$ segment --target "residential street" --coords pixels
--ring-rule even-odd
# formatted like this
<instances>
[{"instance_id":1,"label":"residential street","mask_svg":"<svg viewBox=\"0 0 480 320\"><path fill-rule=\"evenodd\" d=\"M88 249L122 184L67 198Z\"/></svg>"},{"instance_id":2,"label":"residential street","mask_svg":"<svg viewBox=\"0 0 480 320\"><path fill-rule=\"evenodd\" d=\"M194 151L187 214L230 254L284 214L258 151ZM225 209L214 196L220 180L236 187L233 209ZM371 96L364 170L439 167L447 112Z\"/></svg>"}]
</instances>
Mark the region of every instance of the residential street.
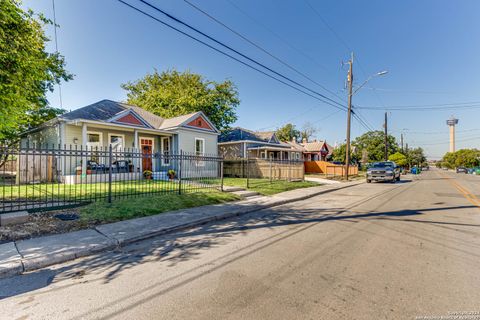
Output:
<instances>
[{"instance_id":1,"label":"residential street","mask_svg":"<svg viewBox=\"0 0 480 320\"><path fill-rule=\"evenodd\" d=\"M115 252L105 253L8 279L0 280L0 319L413 319L417 316L447 316L453 312L480 311L480 199L480 177L432 169L417 176L408 175L399 183L366 183L312 198L169 235L162 236L122 248Z\"/></svg>"}]
</instances>

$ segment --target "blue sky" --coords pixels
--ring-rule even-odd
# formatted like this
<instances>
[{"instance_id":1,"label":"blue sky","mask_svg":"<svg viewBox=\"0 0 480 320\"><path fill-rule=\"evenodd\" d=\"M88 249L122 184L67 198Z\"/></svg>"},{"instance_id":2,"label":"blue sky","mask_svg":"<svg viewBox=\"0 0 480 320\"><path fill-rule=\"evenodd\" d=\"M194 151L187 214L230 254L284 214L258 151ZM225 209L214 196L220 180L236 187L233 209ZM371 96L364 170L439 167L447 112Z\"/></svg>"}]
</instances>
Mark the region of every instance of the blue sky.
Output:
<instances>
[{"instance_id":1,"label":"blue sky","mask_svg":"<svg viewBox=\"0 0 480 320\"><path fill-rule=\"evenodd\" d=\"M370 75L382 70L388 70L389 74L374 79L354 96L354 104L360 107L427 105L480 101L480 81L476 73L480 68L480 18L480 0L453 1L441 0L368 1L340 0L322 1L308 0L321 16L312 11L304 0L203 0L189 0L296 68L341 97L346 97L344 86L347 70L340 62L348 60L351 49L355 52L354 74L357 86ZM154 69L190 70L216 81L231 79L238 87L241 101L236 125L254 129L273 129L289 121L300 127L308 121L318 128L317 138L326 140L331 144L343 142L345 138L346 114L274 81L231 60L135 12L115 0L56 0L59 51L66 57L68 70L76 75L74 80L62 86L64 109L78 108L102 99L124 100L126 96L119 84L137 79ZM397 138L402 131L409 146L422 146L431 158L438 158L448 150L448 129L444 121L453 114L460 119L457 129L457 148L480 147L480 109L405 111L389 111L389 127ZM329 94L213 22L180 0L148 0L156 5L255 59L324 94ZM382 129L384 110L359 110L372 128ZM52 0L27 0L22 5L52 17ZM357 121L353 121L352 132L354 137L366 131ZM58 92L54 92L49 99L52 105L59 106ZM46 33L53 39L53 29L49 28ZM125 0L140 7L138 0ZM54 50L53 41L48 48Z\"/></svg>"}]
</instances>

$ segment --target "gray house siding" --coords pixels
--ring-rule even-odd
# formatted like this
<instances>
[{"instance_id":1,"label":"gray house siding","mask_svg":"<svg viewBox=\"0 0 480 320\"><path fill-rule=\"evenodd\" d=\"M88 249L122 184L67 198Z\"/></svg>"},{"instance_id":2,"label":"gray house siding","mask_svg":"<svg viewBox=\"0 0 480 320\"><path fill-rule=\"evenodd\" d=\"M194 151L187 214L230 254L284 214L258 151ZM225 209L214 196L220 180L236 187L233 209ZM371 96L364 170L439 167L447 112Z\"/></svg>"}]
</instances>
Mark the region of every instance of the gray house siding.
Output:
<instances>
[{"instance_id":1,"label":"gray house siding","mask_svg":"<svg viewBox=\"0 0 480 320\"><path fill-rule=\"evenodd\" d=\"M179 143L178 145L179 149L185 152L194 153L195 151L195 138L205 139L205 152L204 150L205 155L209 155L218 156L218 150L217 143L218 137L216 134L212 133L197 131L188 130L182 129L178 129L178 137Z\"/></svg>"}]
</instances>

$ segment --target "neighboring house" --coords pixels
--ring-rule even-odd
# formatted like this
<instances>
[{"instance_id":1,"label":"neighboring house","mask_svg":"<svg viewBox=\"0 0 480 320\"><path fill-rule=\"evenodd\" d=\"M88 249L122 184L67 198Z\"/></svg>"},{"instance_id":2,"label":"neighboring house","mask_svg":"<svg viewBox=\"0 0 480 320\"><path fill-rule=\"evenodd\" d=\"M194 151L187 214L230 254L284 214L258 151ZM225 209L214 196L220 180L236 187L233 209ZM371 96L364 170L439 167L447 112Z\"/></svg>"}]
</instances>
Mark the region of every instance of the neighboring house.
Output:
<instances>
[{"instance_id":1,"label":"neighboring house","mask_svg":"<svg viewBox=\"0 0 480 320\"><path fill-rule=\"evenodd\" d=\"M236 127L220 135L218 144L219 154L228 160L231 160L247 158L272 159L279 160L302 160L302 147L294 147L288 143L280 142L276 136L275 132L271 131L265 132L253 131L238 127Z\"/></svg>"},{"instance_id":2,"label":"neighboring house","mask_svg":"<svg viewBox=\"0 0 480 320\"><path fill-rule=\"evenodd\" d=\"M172 164L168 156L182 152L198 155L209 155L216 156L218 151L217 143L219 132L203 112L197 112L173 118L165 119L151 113L139 107L109 100L103 100L93 104L71 111L45 123L41 126L24 134L21 143L22 147L40 145L64 149L108 150L108 146L112 146L113 152L122 151L123 157L128 152L139 154L136 171L144 172L142 170L161 171L167 170ZM101 156L96 157L95 152L91 152L87 161L106 162ZM86 162L77 161L71 164L65 164L61 166L82 166L82 172L85 172ZM151 156L159 153L164 156L160 157ZM71 167L63 172L72 171Z\"/></svg>"},{"instance_id":3,"label":"neighboring house","mask_svg":"<svg viewBox=\"0 0 480 320\"><path fill-rule=\"evenodd\" d=\"M325 161L329 159L333 152L334 148L325 141L319 141L315 140L309 143L305 138L300 145L304 148L304 157L305 161Z\"/></svg>"}]
</instances>

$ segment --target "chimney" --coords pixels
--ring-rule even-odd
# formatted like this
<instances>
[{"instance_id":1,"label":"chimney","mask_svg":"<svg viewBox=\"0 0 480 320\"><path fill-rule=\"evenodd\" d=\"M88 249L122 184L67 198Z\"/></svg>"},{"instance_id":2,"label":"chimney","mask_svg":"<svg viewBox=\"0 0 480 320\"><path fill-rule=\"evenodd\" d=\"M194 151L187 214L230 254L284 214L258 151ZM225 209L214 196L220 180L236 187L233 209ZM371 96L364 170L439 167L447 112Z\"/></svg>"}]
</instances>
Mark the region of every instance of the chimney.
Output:
<instances>
[{"instance_id":1,"label":"chimney","mask_svg":"<svg viewBox=\"0 0 480 320\"><path fill-rule=\"evenodd\" d=\"M296 137L292 137L292 138L291 142L294 143L296 143Z\"/></svg>"},{"instance_id":2,"label":"chimney","mask_svg":"<svg viewBox=\"0 0 480 320\"><path fill-rule=\"evenodd\" d=\"M307 138L303 138L302 141L303 144L309 143L308 142Z\"/></svg>"}]
</instances>

